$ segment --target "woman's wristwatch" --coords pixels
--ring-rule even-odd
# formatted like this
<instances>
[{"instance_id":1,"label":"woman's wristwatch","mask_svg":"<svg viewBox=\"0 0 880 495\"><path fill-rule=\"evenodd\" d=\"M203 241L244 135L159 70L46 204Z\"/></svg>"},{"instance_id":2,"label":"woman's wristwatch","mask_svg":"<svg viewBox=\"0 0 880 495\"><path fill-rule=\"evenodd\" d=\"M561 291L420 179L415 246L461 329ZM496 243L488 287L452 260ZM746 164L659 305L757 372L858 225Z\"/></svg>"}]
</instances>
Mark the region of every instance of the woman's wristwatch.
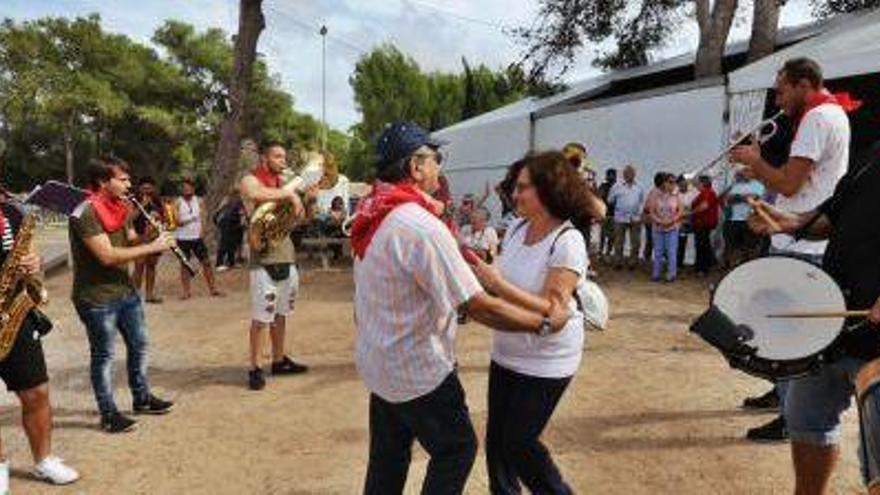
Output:
<instances>
[{"instance_id":1,"label":"woman's wristwatch","mask_svg":"<svg viewBox=\"0 0 880 495\"><path fill-rule=\"evenodd\" d=\"M546 337L552 333L552 327L551 322L548 316L544 316L539 327L538 334L541 337Z\"/></svg>"}]
</instances>

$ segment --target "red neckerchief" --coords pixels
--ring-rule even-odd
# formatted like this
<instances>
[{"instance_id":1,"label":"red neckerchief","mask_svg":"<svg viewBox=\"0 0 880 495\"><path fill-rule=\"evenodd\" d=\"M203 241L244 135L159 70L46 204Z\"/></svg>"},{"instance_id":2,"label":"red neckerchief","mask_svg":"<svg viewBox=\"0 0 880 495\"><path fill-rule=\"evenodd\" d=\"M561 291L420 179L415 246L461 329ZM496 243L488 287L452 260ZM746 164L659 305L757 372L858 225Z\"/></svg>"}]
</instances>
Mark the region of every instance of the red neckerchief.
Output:
<instances>
[{"instance_id":1,"label":"red neckerchief","mask_svg":"<svg viewBox=\"0 0 880 495\"><path fill-rule=\"evenodd\" d=\"M352 249L358 258L363 259L368 248L375 234L386 216L397 207L409 203L415 203L442 220L443 206L439 201L431 199L413 184L409 183L390 184L377 181L374 185L372 192L359 203L357 212L351 228L351 241ZM451 231L455 238L455 230L449 222L444 222Z\"/></svg>"},{"instance_id":2,"label":"red neckerchief","mask_svg":"<svg viewBox=\"0 0 880 495\"><path fill-rule=\"evenodd\" d=\"M101 191L93 191L88 196L87 200L92 206L98 219L102 225L104 231L108 233L113 233L121 229L124 225L129 213L128 205L125 201L117 197Z\"/></svg>"},{"instance_id":3,"label":"red neckerchief","mask_svg":"<svg viewBox=\"0 0 880 495\"><path fill-rule=\"evenodd\" d=\"M266 164L262 163L251 172L259 181L262 184L267 187L276 188L281 188L281 176L272 172Z\"/></svg>"},{"instance_id":4,"label":"red neckerchief","mask_svg":"<svg viewBox=\"0 0 880 495\"><path fill-rule=\"evenodd\" d=\"M846 113L850 113L861 107L862 101L852 98L850 94L846 92L832 94L826 90L822 90L808 97L805 106L804 110L796 121L796 134L804 117L810 111L824 104L831 104L840 106Z\"/></svg>"}]
</instances>

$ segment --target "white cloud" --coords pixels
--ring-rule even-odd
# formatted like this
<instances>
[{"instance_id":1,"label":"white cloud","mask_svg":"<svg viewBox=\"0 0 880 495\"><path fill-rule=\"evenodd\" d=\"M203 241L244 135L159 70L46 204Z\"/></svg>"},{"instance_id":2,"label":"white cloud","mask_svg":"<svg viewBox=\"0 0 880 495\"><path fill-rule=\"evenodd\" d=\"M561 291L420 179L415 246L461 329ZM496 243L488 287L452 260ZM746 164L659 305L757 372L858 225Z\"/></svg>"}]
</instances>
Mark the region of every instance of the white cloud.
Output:
<instances>
[{"instance_id":1,"label":"white cloud","mask_svg":"<svg viewBox=\"0 0 880 495\"><path fill-rule=\"evenodd\" d=\"M539 6L537 0L265 0L264 9L267 19L267 28L261 36L258 50L266 56L271 71L280 75L284 87L294 94L298 110L309 112L319 119L321 110L321 40L317 32L321 24L326 23L330 30L327 45L327 115L329 123L335 127L345 129L359 120L348 79L360 54L383 42L392 41L404 52L412 56L424 70L460 71L462 55L472 64L483 64L495 68L506 66L520 55L522 47L494 25L529 26ZM153 32L165 19L173 18L193 24L198 28L221 27L231 34L237 27L238 0L0 0L0 15L22 20L46 15L73 16L96 12L100 13L108 29L127 34L140 41L148 42ZM696 29L687 25L663 52L664 57L690 50L695 46ZM789 25L809 21L808 0L791 0L783 10L783 23ZM597 73L589 64L594 48L586 48L576 67L565 79L571 80ZM733 35L741 37L746 33L740 25Z\"/></svg>"}]
</instances>

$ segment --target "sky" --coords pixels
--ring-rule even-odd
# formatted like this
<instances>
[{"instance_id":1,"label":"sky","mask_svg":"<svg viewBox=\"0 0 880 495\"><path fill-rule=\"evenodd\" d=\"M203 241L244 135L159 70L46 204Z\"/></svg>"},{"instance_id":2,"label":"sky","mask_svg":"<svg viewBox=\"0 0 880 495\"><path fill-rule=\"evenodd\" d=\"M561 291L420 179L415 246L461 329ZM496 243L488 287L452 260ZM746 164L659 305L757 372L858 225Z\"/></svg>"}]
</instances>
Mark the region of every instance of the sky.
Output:
<instances>
[{"instance_id":1,"label":"sky","mask_svg":"<svg viewBox=\"0 0 880 495\"><path fill-rule=\"evenodd\" d=\"M348 80L359 57L378 45L389 41L414 59L422 69L461 72L461 58L465 56L472 65L483 64L496 69L504 67L521 56L523 47L503 31L507 28L531 25L538 8L538 0L264 0L263 7L267 25L259 40L258 51L265 56L271 71L279 76L283 87L294 95L297 110L309 113L320 119L322 106L322 47L319 32L321 24L328 27L326 46L326 119L331 126L344 130L360 120ZM173 18L192 24L199 29L218 27L232 34L237 28L238 0L0 0L0 17L21 21L47 16L74 16L100 13L105 28L148 44L154 31L164 20ZM695 49L697 36L696 25L682 28L659 55L671 56ZM790 0L782 11L782 25L796 25L810 21L809 0ZM574 69L563 78L567 81L575 81L599 73L589 64L594 50L586 49ZM748 33L748 23L741 22L734 26L731 39L744 38Z\"/></svg>"}]
</instances>

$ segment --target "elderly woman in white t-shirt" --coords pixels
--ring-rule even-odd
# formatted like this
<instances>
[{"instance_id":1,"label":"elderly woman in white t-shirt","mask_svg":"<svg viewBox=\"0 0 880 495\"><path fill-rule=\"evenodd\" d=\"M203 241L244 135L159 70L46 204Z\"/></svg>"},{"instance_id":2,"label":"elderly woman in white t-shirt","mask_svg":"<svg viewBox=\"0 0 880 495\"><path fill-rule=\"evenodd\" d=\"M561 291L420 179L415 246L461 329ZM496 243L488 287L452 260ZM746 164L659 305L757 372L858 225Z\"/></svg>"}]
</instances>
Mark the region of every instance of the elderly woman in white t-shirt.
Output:
<instances>
[{"instance_id":1,"label":"elderly woman in white t-shirt","mask_svg":"<svg viewBox=\"0 0 880 495\"><path fill-rule=\"evenodd\" d=\"M486 289L513 303L537 312L547 313L553 303L569 306L571 315L564 330L555 335L523 336L494 332L489 383L489 408L486 443L487 466L492 494L520 493L520 482L533 493L572 493L539 437L580 363L584 339L584 320L573 295L578 285L584 283L588 264L588 256L584 238L577 228L605 215L601 204L560 152L549 152L524 158L510 168L516 179L513 198L520 221L510 226L502 244L502 252L494 266L482 263L475 266L475 271Z\"/></svg>"}]
</instances>

